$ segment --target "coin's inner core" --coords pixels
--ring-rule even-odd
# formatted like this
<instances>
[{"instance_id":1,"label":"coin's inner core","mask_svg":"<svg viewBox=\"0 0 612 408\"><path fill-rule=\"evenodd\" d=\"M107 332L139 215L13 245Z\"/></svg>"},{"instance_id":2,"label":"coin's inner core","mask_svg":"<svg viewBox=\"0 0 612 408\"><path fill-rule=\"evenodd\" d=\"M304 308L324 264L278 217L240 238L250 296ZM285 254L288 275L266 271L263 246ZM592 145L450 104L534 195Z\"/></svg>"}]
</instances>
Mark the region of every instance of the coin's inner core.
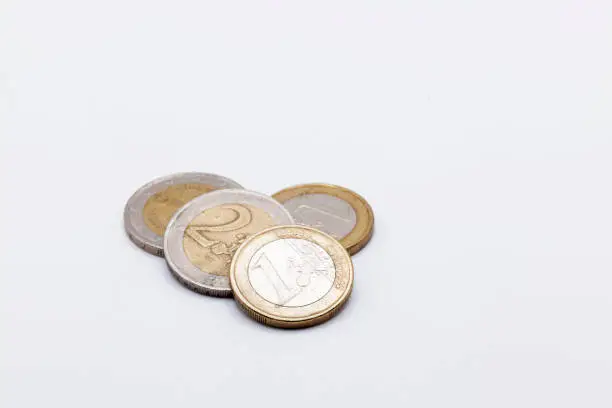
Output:
<instances>
[{"instance_id":1,"label":"coin's inner core","mask_svg":"<svg viewBox=\"0 0 612 408\"><path fill-rule=\"evenodd\" d=\"M274 221L268 213L261 209L247 204L226 204L207 209L195 218L185 230L183 245L186 256L197 267L204 272L210 273L221 276L229 276L230 267L233 256L238 247L251 235L275 225Z\"/></svg>"},{"instance_id":2,"label":"coin's inner core","mask_svg":"<svg viewBox=\"0 0 612 408\"><path fill-rule=\"evenodd\" d=\"M310 241L303 239L286 238L276 240L267 244L258 250L251 259L248 268L248 275L251 285L256 292L267 301L280 306L291 307L302 307L313 303L323 298L331 289L336 277L336 271L334 263L330 255L320 246Z\"/></svg>"},{"instance_id":3,"label":"coin's inner core","mask_svg":"<svg viewBox=\"0 0 612 408\"><path fill-rule=\"evenodd\" d=\"M357 216L355 211L351 205L346 201L334 196L326 194L305 194L294 197L282 203L289 210L298 224L314 227L327 233L338 240L343 238L349 234L355 227L357 223Z\"/></svg>"},{"instance_id":4,"label":"coin's inner core","mask_svg":"<svg viewBox=\"0 0 612 408\"><path fill-rule=\"evenodd\" d=\"M215 187L206 184L190 183L188 184L181 184L173 185L149 198L145 204L143 211L143 215L145 223L149 229L159 236L163 236L167 226L173 215L184 205L195 198L205 193L215 190Z\"/></svg>"}]
</instances>

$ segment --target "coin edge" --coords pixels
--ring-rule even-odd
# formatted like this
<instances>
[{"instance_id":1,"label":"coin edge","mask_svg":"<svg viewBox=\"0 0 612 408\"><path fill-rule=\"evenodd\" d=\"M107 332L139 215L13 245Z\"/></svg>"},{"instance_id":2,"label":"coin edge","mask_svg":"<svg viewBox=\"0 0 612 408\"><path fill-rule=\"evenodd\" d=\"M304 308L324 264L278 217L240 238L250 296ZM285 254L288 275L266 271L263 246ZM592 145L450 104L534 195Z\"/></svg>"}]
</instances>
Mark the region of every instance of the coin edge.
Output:
<instances>
[{"instance_id":1,"label":"coin edge","mask_svg":"<svg viewBox=\"0 0 612 408\"><path fill-rule=\"evenodd\" d=\"M308 183L291 186L281 190L272 195L275 199L283 204L290 199L303 195L312 194L327 194L341 199L347 202L357 214L357 222L355 226L349 234L339 240L343 247L348 251L349 255L354 255L361 251L370 241L374 232L375 217L372 207L364 197L352 190L342 186L325 183ZM363 204L365 211L356 208L352 201L333 193L334 190L347 194Z\"/></svg>"}]
</instances>

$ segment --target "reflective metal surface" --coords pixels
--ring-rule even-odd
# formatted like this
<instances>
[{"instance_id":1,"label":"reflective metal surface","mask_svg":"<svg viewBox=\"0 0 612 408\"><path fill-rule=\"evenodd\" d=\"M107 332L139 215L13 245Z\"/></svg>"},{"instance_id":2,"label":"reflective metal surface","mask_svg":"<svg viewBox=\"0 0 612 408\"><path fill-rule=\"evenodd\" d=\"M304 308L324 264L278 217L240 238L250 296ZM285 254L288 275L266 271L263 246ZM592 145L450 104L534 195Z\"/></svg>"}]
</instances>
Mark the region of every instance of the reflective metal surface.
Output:
<instances>
[{"instance_id":1,"label":"reflective metal surface","mask_svg":"<svg viewBox=\"0 0 612 408\"><path fill-rule=\"evenodd\" d=\"M342 307L348 299L352 291L354 275L352 262L350 256L340 243L332 237L316 229L297 225L274 227L259 233L250 238L238 249L231 266L230 281L235 299L249 316L262 323L273 326L285 328L300 328L315 325L331 319Z\"/></svg>"},{"instance_id":2,"label":"reflective metal surface","mask_svg":"<svg viewBox=\"0 0 612 408\"><path fill-rule=\"evenodd\" d=\"M235 252L246 239L252 235L273 225L289 225L295 223L287 210L273 198L260 193L244 190L227 189L211 192L197 198L178 211L169 224L164 239L164 248L168 265L171 271L180 282L194 291L213 296L232 296L229 281L229 268Z\"/></svg>"}]
</instances>

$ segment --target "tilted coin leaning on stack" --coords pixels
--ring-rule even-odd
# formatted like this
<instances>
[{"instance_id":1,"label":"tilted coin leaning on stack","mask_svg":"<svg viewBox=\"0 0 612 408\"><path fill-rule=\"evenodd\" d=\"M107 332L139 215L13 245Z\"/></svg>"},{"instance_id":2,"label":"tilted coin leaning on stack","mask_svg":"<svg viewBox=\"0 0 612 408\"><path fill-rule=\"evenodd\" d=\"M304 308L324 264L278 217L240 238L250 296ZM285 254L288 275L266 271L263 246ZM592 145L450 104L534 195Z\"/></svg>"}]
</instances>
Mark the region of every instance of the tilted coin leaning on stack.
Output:
<instances>
[{"instance_id":1,"label":"tilted coin leaning on stack","mask_svg":"<svg viewBox=\"0 0 612 408\"><path fill-rule=\"evenodd\" d=\"M124 219L127 234L134 243L149 253L165 258L170 272L185 287L202 294L219 297L233 297L241 308L254 319L267 325L285 328L298 328L316 325L332 318L349 299L353 286L354 274L351 256L361 250L369 241L373 233L374 217L372 209L365 199L349 189L329 184L305 184L287 188L271 196L244 189L231 179L209 173L180 173L156 179L140 188L129 200L125 208Z\"/></svg>"}]
</instances>

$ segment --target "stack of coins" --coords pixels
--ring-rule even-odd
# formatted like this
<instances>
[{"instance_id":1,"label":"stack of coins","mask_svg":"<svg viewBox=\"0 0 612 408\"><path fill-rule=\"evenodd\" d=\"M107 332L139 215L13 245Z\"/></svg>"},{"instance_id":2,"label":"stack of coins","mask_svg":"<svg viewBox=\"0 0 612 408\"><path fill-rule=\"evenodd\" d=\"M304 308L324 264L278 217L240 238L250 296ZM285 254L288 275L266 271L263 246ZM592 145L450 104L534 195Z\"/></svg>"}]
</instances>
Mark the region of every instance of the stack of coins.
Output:
<instances>
[{"instance_id":1,"label":"stack of coins","mask_svg":"<svg viewBox=\"0 0 612 408\"><path fill-rule=\"evenodd\" d=\"M205 295L220 297L233 297L245 312L255 320L271 326L286 328L298 328L316 325L332 318L348 300L353 287L354 273L351 257L368 243L373 233L374 219L372 208L363 197L346 188L327 184L305 184L287 188L271 196L244 189L233 180L217 175L205 173L180 173L156 179L140 188L129 200L125 209L124 218L127 234L134 243L149 253L165 258L170 271L185 287Z\"/></svg>"}]
</instances>

